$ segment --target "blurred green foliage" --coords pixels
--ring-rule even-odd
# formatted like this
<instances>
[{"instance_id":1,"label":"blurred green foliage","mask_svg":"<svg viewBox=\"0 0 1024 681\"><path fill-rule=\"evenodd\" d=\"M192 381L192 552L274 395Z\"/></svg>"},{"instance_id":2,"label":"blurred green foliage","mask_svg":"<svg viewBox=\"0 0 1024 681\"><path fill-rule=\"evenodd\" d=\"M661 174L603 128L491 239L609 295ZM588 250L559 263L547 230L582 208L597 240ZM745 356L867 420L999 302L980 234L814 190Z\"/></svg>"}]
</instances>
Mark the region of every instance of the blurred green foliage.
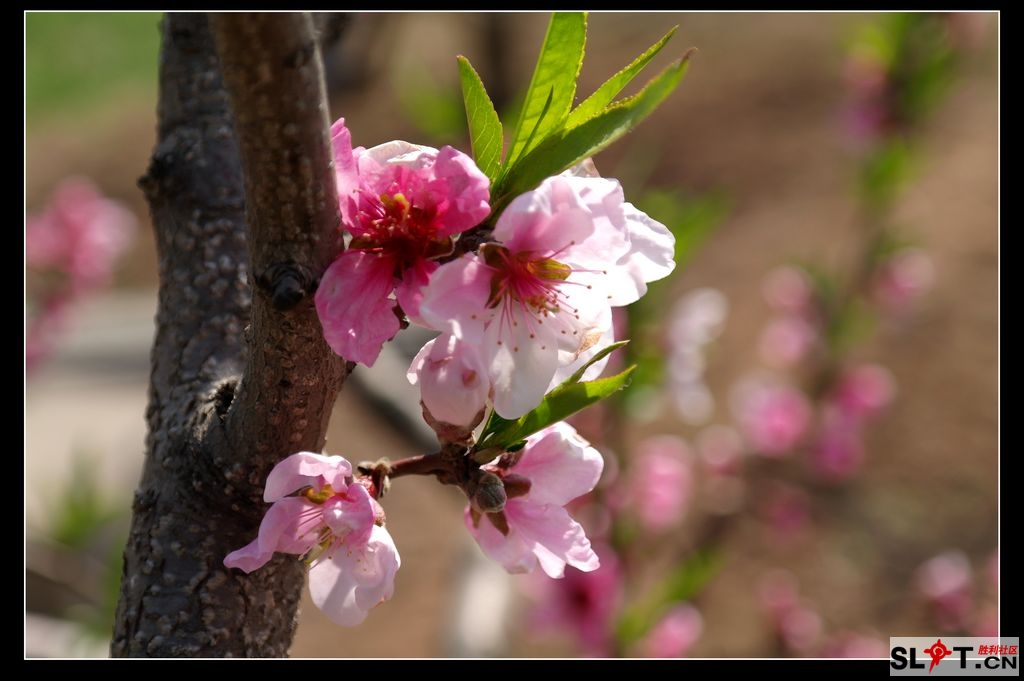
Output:
<instances>
[{"instance_id":1,"label":"blurred green foliage","mask_svg":"<svg viewBox=\"0 0 1024 681\"><path fill-rule=\"evenodd\" d=\"M110 99L127 91L146 94L155 93L158 73L159 23L162 13L153 12L27 12L25 16L25 106L26 124L29 128L41 118L57 113L80 112L110 104Z\"/></svg>"},{"instance_id":2,"label":"blurred green foliage","mask_svg":"<svg viewBox=\"0 0 1024 681\"><path fill-rule=\"evenodd\" d=\"M99 477L98 453L80 452L73 461L73 483L54 497L51 514L52 522L48 538L64 549L73 560L82 562L93 561L103 566L98 575L98 582L88 581L79 586L91 596L91 600L72 607L65 615L83 625L88 631L101 638L108 636L111 630L120 589L122 555L127 534L129 519L127 508L113 501L103 491Z\"/></svg>"},{"instance_id":3,"label":"blurred green foliage","mask_svg":"<svg viewBox=\"0 0 1024 681\"><path fill-rule=\"evenodd\" d=\"M620 646L625 647L635 643L650 631L657 622L673 605L692 600L721 569L723 559L715 550L703 549L694 552L679 562L643 599L638 599L620 615L616 628L616 637Z\"/></svg>"}]
</instances>

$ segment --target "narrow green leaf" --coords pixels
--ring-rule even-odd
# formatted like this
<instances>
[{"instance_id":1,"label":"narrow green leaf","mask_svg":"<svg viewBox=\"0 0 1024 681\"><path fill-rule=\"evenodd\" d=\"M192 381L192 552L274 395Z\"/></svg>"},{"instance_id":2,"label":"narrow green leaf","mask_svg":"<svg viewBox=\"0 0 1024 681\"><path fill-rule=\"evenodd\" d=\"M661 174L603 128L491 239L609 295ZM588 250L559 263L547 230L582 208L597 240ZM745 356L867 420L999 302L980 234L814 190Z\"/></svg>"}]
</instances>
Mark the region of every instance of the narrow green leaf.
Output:
<instances>
[{"instance_id":1,"label":"narrow green leaf","mask_svg":"<svg viewBox=\"0 0 1024 681\"><path fill-rule=\"evenodd\" d=\"M628 344L628 339L610 344L598 352L572 375L556 387L553 392L567 385L579 382L587 369L616 350L621 348ZM481 433L480 442L484 443L494 434L509 428L514 420L505 419L492 410L486 424Z\"/></svg>"},{"instance_id":2,"label":"narrow green leaf","mask_svg":"<svg viewBox=\"0 0 1024 681\"><path fill-rule=\"evenodd\" d=\"M505 447L518 442L539 431L562 420L625 387L628 383L635 366L631 366L617 375L584 382L563 383L546 395L538 407L516 420L505 424L503 428L484 438L479 445L481 449L492 447Z\"/></svg>"},{"instance_id":3,"label":"narrow green leaf","mask_svg":"<svg viewBox=\"0 0 1024 681\"><path fill-rule=\"evenodd\" d=\"M463 95L473 154L477 165L492 182L496 179L500 169L503 137L501 122L492 102L479 76L470 63L468 59L461 55L457 57Z\"/></svg>"},{"instance_id":4,"label":"narrow green leaf","mask_svg":"<svg viewBox=\"0 0 1024 681\"><path fill-rule=\"evenodd\" d=\"M659 104L677 87L687 69L689 53L683 58L671 64L635 95L615 103L596 116L561 134L547 138L512 167L506 162L505 172L492 192L492 214L497 215L512 198L534 188L547 177L556 175L605 148L628 132L654 111Z\"/></svg>"},{"instance_id":5,"label":"narrow green leaf","mask_svg":"<svg viewBox=\"0 0 1024 681\"><path fill-rule=\"evenodd\" d=\"M569 114L575 94L576 82L582 65L586 36L586 12L557 12L552 15L538 60L509 148L505 161L506 172L519 158L546 139L547 135L560 129Z\"/></svg>"},{"instance_id":6,"label":"narrow green leaf","mask_svg":"<svg viewBox=\"0 0 1024 681\"><path fill-rule=\"evenodd\" d=\"M579 382L582 378L587 369L606 357L614 351L624 347L629 343L629 339L612 343L598 352L565 381L562 384Z\"/></svg>"},{"instance_id":7,"label":"narrow green leaf","mask_svg":"<svg viewBox=\"0 0 1024 681\"><path fill-rule=\"evenodd\" d=\"M600 113L628 83L632 81L660 51L678 29L676 25L668 33L631 63L606 81L597 90L574 109L569 116L566 123L567 128L575 127Z\"/></svg>"}]
</instances>

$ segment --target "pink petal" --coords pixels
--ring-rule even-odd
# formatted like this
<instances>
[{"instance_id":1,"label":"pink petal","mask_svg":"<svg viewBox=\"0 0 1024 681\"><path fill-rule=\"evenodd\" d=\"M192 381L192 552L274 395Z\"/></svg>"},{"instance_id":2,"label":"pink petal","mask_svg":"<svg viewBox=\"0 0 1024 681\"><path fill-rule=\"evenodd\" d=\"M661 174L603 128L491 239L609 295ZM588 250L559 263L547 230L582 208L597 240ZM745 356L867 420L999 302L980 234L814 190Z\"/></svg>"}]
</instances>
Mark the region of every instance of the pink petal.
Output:
<instances>
[{"instance_id":1,"label":"pink petal","mask_svg":"<svg viewBox=\"0 0 1024 681\"><path fill-rule=\"evenodd\" d=\"M332 143L338 196L343 223L347 226L355 224L357 206L355 198L359 189L359 180L351 142L351 134L345 125L345 118L340 118L331 126Z\"/></svg>"},{"instance_id":2,"label":"pink petal","mask_svg":"<svg viewBox=\"0 0 1024 681\"><path fill-rule=\"evenodd\" d=\"M621 306L634 302L646 293L647 283L665 278L674 271L675 237L665 225L651 218L628 202L623 205L629 240L629 251L617 261L616 267L611 269L615 276L606 286L612 293L611 306ZM621 272L629 276L620 276Z\"/></svg>"},{"instance_id":3,"label":"pink petal","mask_svg":"<svg viewBox=\"0 0 1024 681\"><path fill-rule=\"evenodd\" d=\"M499 218L494 230L494 237L514 252L531 251L546 255L562 252L571 247L583 245L594 233L594 223L591 215L581 206L574 207L560 206L555 212L550 205L550 181L554 178L549 178L537 190L521 195L512 201Z\"/></svg>"},{"instance_id":4,"label":"pink petal","mask_svg":"<svg viewBox=\"0 0 1024 681\"><path fill-rule=\"evenodd\" d=\"M594 224L593 235L588 239L577 242L569 252L569 259L593 269L605 269L609 277L616 277L616 268L610 266L628 253L630 246L627 219L622 188L617 180L594 177L564 177L558 179L558 186L572 193L590 215ZM614 290L614 285L608 285L609 290Z\"/></svg>"},{"instance_id":5,"label":"pink petal","mask_svg":"<svg viewBox=\"0 0 1024 681\"><path fill-rule=\"evenodd\" d=\"M601 454L579 435L573 427L564 422L559 422L528 438L522 457L513 469L514 473L527 477L531 482L531 488L525 498L531 503L540 505L551 504L562 506L570 501L591 491L600 479L604 464Z\"/></svg>"},{"instance_id":6,"label":"pink petal","mask_svg":"<svg viewBox=\"0 0 1024 681\"><path fill-rule=\"evenodd\" d=\"M352 474L351 464L341 456L329 456L308 452L299 452L284 459L275 466L268 476L264 493L264 501L274 502L306 486L312 486L319 490L323 484L330 484L337 492L345 489L344 479Z\"/></svg>"},{"instance_id":7,"label":"pink petal","mask_svg":"<svg viewBox=\"0 0 1024 681\"><path fill-rule=\"evenodd\" d=\"M309 587L313 602L334 622L348 626L357 625L364 621L369 610L392 596L394 589L394 579L401 562L393 541L386 529L374 525L369 541L364 546L352 547L343 543L309 570Z\"/></svg>"},{"instance_id":8,"label":"pink petal","mask_svg":"<svg viewBox=\"0 0 1024 681\"><path fill-rule=\"evenodd\" d=\"M443 265L434 272L428 285L423 289L419 307L419 314L425 326L441 331L453 332L453 321L460 325L459 337L477 339L482 335L484 322L490 319L494 313L486 308L490 292L492 272L477 256L465 255Z\"/></svg>"},{"instance_id":9,"label":"pink petal","mask_svg":"<svg viewBox=\"0 0 1024 681\"><path fill-rule=\"evenodd\" d=\"M441 236L451 235L476 226L490 213L489 198L489 180L469 156L446 145L439 151L434 169L436 177L445 181L447 186L447 196L453 199L444 216L444 229L439 231Z\"/></svg>"},{"instance_id":10,"label":"pink petal","mask_svg":"<svg viewBox=\"0 0 1024 681\"><path fill-rule=\"evenodd\" d=\"M237 568L249 573L267 563L276 551L301 555L307 552L317 541L317 531L319 527L320 512L312 503L305 499L297 497L288 497L278 501L270 507L262 520L257 538L244 547L228 554L224 560L224 565L229 568Z\"/></svg>"},{"instance_id":11,"label":"pink petal","mask_svg":"<svg viewBox=\"0 0 1024 681\"><path fill-rule=\"evenodd\" d=\"M370 170L391 165L403 166L419 171L433 166L438 153L437 149L432 147L414 144L401 140L393 140L367 149L360 157L360 170Z\"/></svg>"},{"instance_id":12,"label":"pink petal","mask_svg":"<svg viewBox=\"0 0 1024 681\"><path fill-rule=\"evenodd\" d=\"M321 506L324 521L334 535L348 544L362 545L366 542L375 523L376 509L367 489L361 484L348 485L342 494L337 494Z\"/></svg>"},{"instance_id":13,"label":"pink petal","mask_svg":"<svg viewBox=\"0 0 1024 681\"><path fill-rule=\"evenodd\" d=\"M421 386L421 399L434 418L450 424L464 426L470 424L486 404L490 389L486 368L473 347L448 334L443 333L440 337L427 343L414 358L407 375L411 384Z\"/></svg>"},{"instance_id":14,"label":"pink petal","mask_svg":"<svg viewBox=\"0 0 1024 681\"><path fill-rule=\"evenodd\" d=\"M538 325L530 314L513 306L507 320L495 321L485 330L483 351L494 393L494 409L503 418L514 419L528 412L540 403L555 372L558 362L557 341L551 324Z\"/></svg>"},{"instance_id":15,"label":"pink petal","mask_svg":"<svg viewBox=\"0 0 1024 681\"><path fill-rule=\"evenodd\" d=\"M553 578L562 578L566 563L584 572L596 570L600 565L599 558L593 550L582 526L571 518L563 507L554 505L538 506L519 497L507 502L504 511L510 527L514 527L528 545L532 545L532 550L544 572Z\"/></svg>"},{"instance_id":16,"label":"pink petal","mask_svg":"<svg viewBox=\"0 0 1024 681\"><path fill-rule=\"evenodd\" d=\"M401 281L396 288L396 298L403 311L412 322L421 326L425 325L419 314L419 309L425 287L429 283L432 273L438 269L438 263L429 261L420 261L416 265L405 270Z\"/></svg>"},{"instance_id":17,"label":"pink petal","mask_svg":"<svg viewBox=\"0 0 1024 681\"><path fill-rule=\"evenodd\" d=\"M486 517L481 517L478 526L474 526L468 505L463 516L470 533L487 556L500 564L510 573L517 574L530 572L537 566L537 559L533 552L531 547L514 528L510 528L509 535L502 535Z\"/></svg>"},{"instance_id":18,"label":"pink petal","mask_svg":"<svg viewBox=\"0 0 1024 681\"><path fill-rule=\"evenodd\" d=\"M315 295L315 304L323 329L325 339L334 352L349 360L373 366L384 342L392 338L401 326L394 310L395 302L389 296L394 288L393 265L390 261L367 252L350 250L345 252L329 266Z\"/></svg>"},{"instance_id":19,"label":"pink petal","mask_svg":"<svg viewBox=\"0 0 1024 681\"><path fill-rule=\"evenodd\" d=\"M569 281L561 286L562 301L560 313L545 317L545 324L549 326L558 343L559 353L558 363L560 367L582 364L581 358L588 358L612 341L613 334L611 309L603 290L577 285L577 278L573 275Z\"/></svg>"},{"instance_id":20,"label":"pink petal","mask_svg":"<svg viewBox=\"0 0 1024 681\"><path fill-rule=\"evenodd\" d=\"M587 363L599 352L615 341L615 336L612 329L608 329L599 335L595 330L589 330L585 341L581 346L587 348L579 352L580 344L573 347L566 347L560 344L559 351L559 365L548 388L549 391L564 382L580 368ZM590 365L584 372L580 380L587 381L593 380L601 376L604 372L612 355L608 355ZM622 367L621 362L615 371L620 371Z\"/></svg>"}]
</instances>

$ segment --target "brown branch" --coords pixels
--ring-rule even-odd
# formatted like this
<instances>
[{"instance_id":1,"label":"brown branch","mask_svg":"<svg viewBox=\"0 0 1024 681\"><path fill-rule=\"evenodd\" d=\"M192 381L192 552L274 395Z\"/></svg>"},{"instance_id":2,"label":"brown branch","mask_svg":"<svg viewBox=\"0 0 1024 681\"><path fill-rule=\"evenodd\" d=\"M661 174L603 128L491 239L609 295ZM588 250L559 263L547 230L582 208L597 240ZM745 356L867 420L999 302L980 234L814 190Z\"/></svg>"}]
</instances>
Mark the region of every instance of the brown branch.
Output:
<instances>
[{"instance_id":1,"label":"brown branch","mask_svg":"<svg viewBox=\"0 0 1024 681\"><path fill-rule=\"evenodd\" d=\"M274 14L275 31L245 33L250 60L270 72L270 80L253 79L247 66L231 62L233 103L226 93L206 14L169 14L163 22L158 141L148 173L139 181L150 203L159 256L160 290L152 363L146 460L134 504L111 651L114 656L281 656L290 647L304 576L303 564L294 556L279 555L251 575L223 568L223 556L255 538L263 513L262 488L268 471L278 460L299 449L321 449L332 403L346 373L345 363L328 352L309 295L338 245L337 221L320 62L308 17ZM239 31L265 18L233 15ZM253 153L255 134L268 151ZM253 294L249 284L255 279L262 283ZM243 166L249 199L243 191ZM231 105L239 116L235 127Z\"/></svg>"},{"instance_id":2,"label":"brown branch","mask_svg":"<svg viewBox=\"0 0 1024 681\"><path fill-rule=\"evenodd\" d=\"M297 13L271 14L232 13L211 15L211 24L234 114L246 187L250 267L257 286L253 301L249 360L227 419L227 432L233 441L248 440L259 454L270 454L275 461L297 451L321 451L331 407L346 373L345 363L326 346L312 300L320 276L342 247L339 214L333 170L323 72L311 16ZM257 470L253 472L262 481L268 471ZM249 454L241 451L239 463L245 463Z\"/></svg>"}]
</instances>

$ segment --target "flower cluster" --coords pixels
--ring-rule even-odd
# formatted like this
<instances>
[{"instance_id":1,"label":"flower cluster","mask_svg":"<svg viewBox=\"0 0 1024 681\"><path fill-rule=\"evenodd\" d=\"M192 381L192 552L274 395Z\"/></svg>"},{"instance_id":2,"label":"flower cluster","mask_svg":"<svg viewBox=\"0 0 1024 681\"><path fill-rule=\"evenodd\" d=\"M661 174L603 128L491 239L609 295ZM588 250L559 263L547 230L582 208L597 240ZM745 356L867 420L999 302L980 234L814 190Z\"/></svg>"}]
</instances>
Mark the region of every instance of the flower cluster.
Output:
<instances>
[{"instance_id":1,"label":"flower cluster","mask_svg":"<svg viewBox=\"0 0 1024 681\"><path fill-rule=\"evenodd\" d=\"M613 340L611 308L635 302L646 290L646 283L666 276L673 270L673 237L669 231L625 201L618 181L598 177L567 174L546 179L538 188L514 199L498 219L490 241L477 251L442 265L424 289L419 312L425 325L443 333L435 344L415 358L409 379L422 385L424 404L434 415L445 414L456 425L471 424L489 397L499 416L515 419L536 406L546 392ZM589 371L597 374L604 365L596 364Z\"/></svg>"},{"instance_id":2,"label":"flower cluster","mask_svg":"<svg viewBox=\"0 0 1024 681\"><path fill-rule=\"evenodd\" d=\"M261 522L258 537L246 546L231 553L224 560L225 566L250 572L263 566L278 552L305 556L310 566L309 587L313 602L336 623L347 625L359 624L365 619L367 611L393 595L393 581L401 561L391 536L385 528L383 510L359 480L354 479L352 465L342 457L300 452L283 460L271 472L265 485L264 500L273 503Z\"/></svg>"},{"instance_id":3,"label":"flower cluster","mask_svg":"<svg viewBox=\"0 0 1024 681\"><path fill-rule=\"evenodd\" d=\"M594 572L601 564L582 526L570 516L565 505L595 488L604 467L603 456L564 422L548 422L522 434L521 441L474 449L472 432L488 412L509 421L535 410L553 388L570 378L591 381L603 371L608 358L600 353L615 341L612 309L633 303L646 293L648 283L665 277L675 268L673 233L628 202L618 181L599 177L592 163L584 162L512 199L498 216L491 214L489 181L470 157L450 147L438 149L396 141L370 148L354 147L343 119L331 128L345 248L325 272L314 299L327 344L339 355L370 367L387 341L410 322L438 333L414 358L408 372L409 382L419 387L425 420L436 432L442 448L432 461L457 455L459 465L439 464L429 472L463 489L470 501L465 513L466 526L485 554L513 573L541 570L551 578L564 578L567 565L581 572ZM303 452L283 460L268 477L264 501L272 503L253 542L227 556L224 565L248 572L263 566L275 552L303 555L310 566L310 588L314 602L336 622L357 625L374 605L390 597L400 560L376 498L387 486L384 477L401 475L400 465L354 469L344 458Z\"/></svg>"}]
</instances>

